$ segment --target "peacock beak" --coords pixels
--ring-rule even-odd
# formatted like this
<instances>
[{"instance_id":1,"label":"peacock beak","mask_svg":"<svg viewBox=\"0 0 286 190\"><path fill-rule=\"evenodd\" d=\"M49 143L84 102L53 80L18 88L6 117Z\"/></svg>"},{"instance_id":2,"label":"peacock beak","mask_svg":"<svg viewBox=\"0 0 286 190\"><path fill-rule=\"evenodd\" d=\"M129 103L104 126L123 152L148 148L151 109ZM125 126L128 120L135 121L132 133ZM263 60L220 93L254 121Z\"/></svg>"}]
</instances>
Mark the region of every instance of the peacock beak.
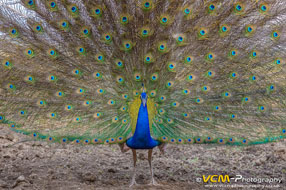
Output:
<instances>
[{"instance_id":1,"label":"peacock beak","mask_svg":"<svg viewBox=\"0 0 286 190\"><path fill-rule=\"evenodd\" d=\"M145 107L146 105L147 99L142 99L143 106Z\"/></svg>"}]
</instances>

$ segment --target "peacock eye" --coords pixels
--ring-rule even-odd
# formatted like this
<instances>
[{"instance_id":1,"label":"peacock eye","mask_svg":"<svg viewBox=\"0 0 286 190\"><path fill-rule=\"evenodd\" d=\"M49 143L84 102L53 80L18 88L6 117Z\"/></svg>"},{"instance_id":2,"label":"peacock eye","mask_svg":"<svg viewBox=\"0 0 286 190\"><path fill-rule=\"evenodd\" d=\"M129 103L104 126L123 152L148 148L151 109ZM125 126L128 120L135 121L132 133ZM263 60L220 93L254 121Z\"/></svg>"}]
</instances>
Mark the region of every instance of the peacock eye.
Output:
<instances>
[{"instance_id":1,"label":"peacock eye","mask_svg":"<svg viewBox=\"0 0 286 190\"><path fill-rule=\"evenodd\" d=\"M187 14L189 14L190 13L190 9L186 8L184 12Z\"/></svg>"},{"instance_id":2,"label":"peacock eye","mask_svg":"<svg viewBox=\"0 0 286 190\"><path fill-rule=\"evenodd\" d=\"M277 31L276 33L275 31L273 34L274 37L277 37L278 35Z\"/></svg>"},{"instance_id":3,"label":"peacock eye","mask_svg":"<svg viewBox=\"0 0 286 190\"><path fill-rule=\"evenodd\" d=\"M261 5L261 10L266 11L267 9L265 5L263 5L262 7Z\"/></svg>"},{"instance_id":4,"label":"peacock eye","mask_svg":"<svg viewBox=\"0 0 286 190\"><path fill-rule=\"evenodd\" d=\"M72 12L74 12L78 9L74 6L71 8Z\"/></svg>"},{"instance_id":5,"label":"peacock eye","mask_svg":"<svg viewBox=\"0 0 286 190\"><path fill-rule=\"evenodd\" d=\"M53 9L56 5L56 3L55 2L51 2L51 4L50 4Z\"/></svg>"}]
</instances>

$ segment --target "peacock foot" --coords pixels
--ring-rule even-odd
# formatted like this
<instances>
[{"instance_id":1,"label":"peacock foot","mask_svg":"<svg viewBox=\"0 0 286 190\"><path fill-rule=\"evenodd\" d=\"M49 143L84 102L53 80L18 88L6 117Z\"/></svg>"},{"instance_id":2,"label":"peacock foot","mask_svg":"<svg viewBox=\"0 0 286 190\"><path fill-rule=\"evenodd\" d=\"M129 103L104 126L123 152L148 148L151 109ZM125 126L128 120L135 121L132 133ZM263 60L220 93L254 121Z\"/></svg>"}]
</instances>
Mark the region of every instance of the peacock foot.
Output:
<instances>
[{"instance_id":1,"label":"peacock foot","mask_svg":"<svg viewBox=\"0 0 286 190\"><path fill-rule=\"evenodd\" d=\"M138 185L135 180L132 180L129 186L130 187Z\"/></svg>"},{"instance_id":2,"label":"peacock foot","mask_svg":"<svg viewBox=\"0 0 286 190\"><path fill-rule=\"evenodd\" d=\"M160 186L162 184L160 184L153 179L152 179L150 183L149 184L149 185L156 186Z\"/></svg>"}]
</instances>

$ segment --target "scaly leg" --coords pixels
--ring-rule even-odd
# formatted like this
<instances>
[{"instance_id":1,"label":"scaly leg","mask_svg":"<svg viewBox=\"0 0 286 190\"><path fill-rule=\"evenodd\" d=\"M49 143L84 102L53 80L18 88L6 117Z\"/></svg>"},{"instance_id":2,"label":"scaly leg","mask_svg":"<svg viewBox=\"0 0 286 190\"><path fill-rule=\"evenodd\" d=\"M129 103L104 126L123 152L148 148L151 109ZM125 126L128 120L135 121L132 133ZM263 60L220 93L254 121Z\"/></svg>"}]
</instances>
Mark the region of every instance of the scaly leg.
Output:
<instances>
[{"instance_id":1,"label":"scaly leg","mask_svg":"<svg viewBox=\"0 0 286 190\"><path fill-rule=\"evenodd\" d=\"M150 185L159 185L154 179L154 175L152 165L152 153L153 149L149 149L151 150L148 150L148 160L150 168L151 176L152 179L151 180Z\"/></svg>"},{"instance_id":2,"label":"scaly leg","mask_svg":"<svg viewBox=\"0 0 286 190\"><path fill-rule=\"evenodd\" d=\"M137 157L136 150L134 149L132 149L133 156L134 168L133 173L132 180L129 187L134 186L132 185L137 185L136 180L135 182L136 171L136 167Z\"/></svg>"}]
</instances>

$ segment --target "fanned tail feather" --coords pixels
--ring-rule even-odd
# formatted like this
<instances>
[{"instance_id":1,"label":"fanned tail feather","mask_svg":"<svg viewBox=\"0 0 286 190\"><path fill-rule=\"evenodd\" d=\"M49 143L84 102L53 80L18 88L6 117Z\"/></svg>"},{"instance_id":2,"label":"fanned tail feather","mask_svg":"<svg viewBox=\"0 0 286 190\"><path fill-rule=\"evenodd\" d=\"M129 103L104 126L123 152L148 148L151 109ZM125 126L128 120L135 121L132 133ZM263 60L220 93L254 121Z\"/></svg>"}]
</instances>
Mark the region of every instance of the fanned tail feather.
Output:
<instances>
[{"instance_id":1,"label":"fanned tail feather","mask_svg":"<svg viewBox=\"0 0 286 190\"><path fill-rule=\"evenodd\" d=\"M132 133L132 124L129 107L140 95L143 83L150 99L155 103L155 108L150 111L154 117L152 121L152 136L162 142L179 143L211 143L237 145L264 143L286 138L286 104L285 52L286 42L285 31L286 5L283 0L247 1L174 1L148 0L94 1L54 0L43 1L28 0L16 1L0 0L0 59L1 63L0 84L0 122L9 125L12 130L32 136L36 139L42 139L55 142L94 143L123 143Z\"/></svg>"}]
</instances>

